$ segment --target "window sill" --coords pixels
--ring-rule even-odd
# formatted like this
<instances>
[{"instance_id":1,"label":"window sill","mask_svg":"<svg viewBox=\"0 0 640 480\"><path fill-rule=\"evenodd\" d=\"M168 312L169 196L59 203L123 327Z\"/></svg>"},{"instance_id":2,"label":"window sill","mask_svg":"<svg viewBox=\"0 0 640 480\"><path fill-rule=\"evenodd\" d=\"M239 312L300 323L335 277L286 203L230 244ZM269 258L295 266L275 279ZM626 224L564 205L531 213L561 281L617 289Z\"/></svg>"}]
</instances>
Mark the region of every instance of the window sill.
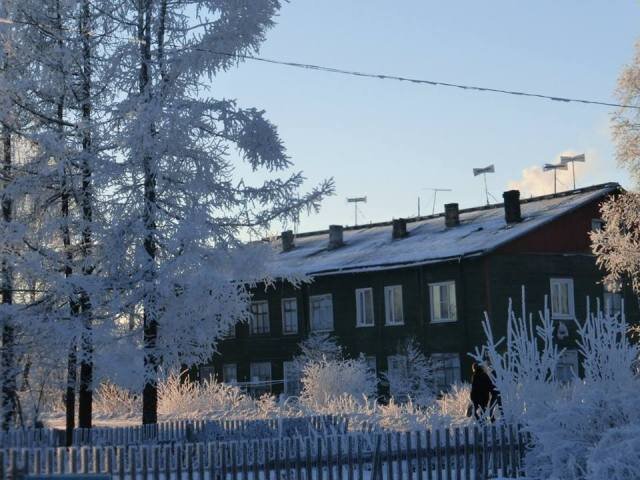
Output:
<instances>
[{"instance_id":1,"label":"window sill","mask_svg":"<svg viewBox=\"0 0 640 480\"><path fill-rule=\"evenodd\" d=\"M299 334L299 332L297 331L293 332L282 332L282 335L285 336L295 336Z\"/></svg>"},{"instance_id":2,"label":"window sill","mask_svg":"<svg viewBox=\"0 0 640 480\"><path fill-rule=\"evenodd\" d=\"M457 323L457 319L439 319L437 320L431 320L430 323L433 324L453 323Z\"/></svg>"},{"instance_id":3,"label":"window sill","mask_svg":"<svg viewBox=\"0 0 640 480\"><path fill-rule=\"evenodd\" d=\"M365 324L361 325L356 325L356 328L372 328L376 325L375 324L367 325L369 324Z\"/></svg>"},{"instance_id":4,"label":"window sill","mask_svg":"<svg viewBox=\"0 0 640 480\"><path fill-rule=\"evenodd\" d=\"M384 326L388 327L403 326L406 324L403 322L399 322L401 323L385 323Z\"/></svg>"},{"instance_id":5,"label":"window sill","mask_svg":"<svg viewBox=\"0 0 640 480\"><path fill-rule=\"evenodd\" d=\"M334 329L312 329L308 331L311 333L330 333L334 332Z\"/></svg>"},{"instance_id":6,"label":"window sill","mask_svg":"<svg viewBox=\"0 0 640 480\"><path fill-rule=\"evenodd\" d=\"M560 321L574 321L576 318L576 316L572 314L573 315L551 315L551 319L553 320Z\"/></svg>"}]
</instances>

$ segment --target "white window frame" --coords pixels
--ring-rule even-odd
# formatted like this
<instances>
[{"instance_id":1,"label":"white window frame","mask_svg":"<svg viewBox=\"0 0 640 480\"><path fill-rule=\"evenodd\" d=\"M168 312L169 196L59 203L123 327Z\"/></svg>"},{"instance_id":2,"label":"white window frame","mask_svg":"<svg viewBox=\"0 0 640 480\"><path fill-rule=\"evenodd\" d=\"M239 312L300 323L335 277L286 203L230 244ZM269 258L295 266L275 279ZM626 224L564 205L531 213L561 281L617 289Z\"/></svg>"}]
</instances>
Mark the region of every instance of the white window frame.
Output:
<instances>
[{"instance_id":1,"label":"white window frame","mask_svg":"<svg viewBox=\"0 0 640 480\"><path fill-rule=\"evenodd\" d=\"M430 357L434 374L434 380L436 388L445 391L453 384L461 381L461 376L462 372L461 368L460 353L448 352L446 353L433 353ZM447 379L447 371L453 371L455 378ZM442 376L443 381L438 383L441 377L439 373L438 373L441 369L444 373Z\"/></svg>"},{"instance_id":2,"label":"white window frame","mask_svg":"<svg viewBox=\"0 0 640 480\"><path fill-rule=\"evenodd\" d=\"M283 391L285 397L298 396L301 391L301 381L300 372L297 371L296 365L294 361L283 361L283 384L284 382Z\"/></svg>"},{"instance_id":3,"label":"white window frame","mask_svg":"<svg viewBox=\"0 0 640 480\"><path fill-rule=\"evenodd\" d=\"M237 364L235 363L225 363L222 367L222 379L224 383L226 383L233 384L238 383L237 368ZM227 369L232 369L233 371L233 378L231 379L227 378L230 376L227 373Z\"/></svg>"},{"instance_id":4,"label":"white window frame","mask_svg":"<svg viewBox=\"0 0 640 480\"><path fill-rule=\"evenodd\" d=\"M249 331L250 335L266 335L270 333L270 321L269 308L268 301L264 300L259 301L253 301L250 306L251 312L251 316L250 320ZM257 317L253 310L255 305L256 308L258 305L262 305L266 306L266 312L260 314L265 315L266 319L266 330L260 331L261 329L256 328L260 325Z\"/></svg>"},{"instance_id":5,"label":"white window frame","mask_svg":"<svg viewBox=\"0 0 640 480\"><path fill-rule=\"evenodd\" d=\"M264 361L262 362L251 362L250 367L249 390L254 394L261 393L259 394L269 393L271 392L272 382L273 377L272 366L270 361ZM269 376L267 380L256 380L259 382L269 382L264 385L255 385L256 379L255 380L254 370L258 365L263 366L268 364Z\"/></svg>"},{"instance_id":6,"label":"white window frame","mask_svg":"<svg viewBox=\"0 0 640 480\"><path fill-rule=\"evenodd\" d=\"M553 319L569 320L575 318L574 284L573 278L565 277L554 277L550 279L550 299L551 315ZM555 284L560 286L567 285L567 291L568 313L566 313L555 311L554 298L554 288Z\"/></svg>"},{"instance_id":7,"label":"white window frame","mask_svg":"<svg viewBox=\"0 0 640 480\"><path fill-rule=\"evenodd\" d=\"M357 289L355 290L356 302L356 327L362 328L365 327L371 327L375 326L374 300L373 295L373 289L369 287ZM370 305L371 318L367 318L367 298L369 299Z\"/></svg>"},{"instance_id":8,"label":"white window frame","mask_svg":"<svg viewBox=\"0 0 640 480\"><path fill-rule=\"evenodd\" d=\"M368 355L364 356L368 371L372 373L373 375L377 377L377 359L375 355Z\"/></svg>"},{"instance_id":9,"label":"white window frame","mask_svg":"<svg viewBox=\"0 0 640 480\"><path fill-rule=\"evenodd\" d=\"M556 367L555 375L557 380L563 383L570 382L573 378L577 378L579 373L579 359L578 350L573 349L569 349L563 351Z\"/></svg>"},{"instance_id":10,"label":"white window frame","mask_svg":"<svg viewBox=\"0 0 640 480\"><path fill-rule=\"evenodd\" d=\"M283 335L294 335L298 333L298 323L299 319L298 310L298 301L296 297L288 297L281 300L282 327L282 331ZM291 331L286 327L288 326L287 319L287 313L292 314L290 313L295 312L295 318L292 324L290 324L294 327ZM287 310L285 305L289 302L293 302L295 306L295 310Z\"/></svg>"},{"instance_id":11,"label":"white window frame","mask_svg":"<svg viewBox=\"0 0 640 480\"><path fill-rule=\"evenodd\" d=\"M457 303L456 282L452 280L450 281L446 281L433 283L429 283L429 288L430 308L431 316L430 323L450 323L457 322ZM434 298L435 298L434 292L435 288L440 288L445 287L452 288L452 296L450 289L449 293L452 297L453 303L449 306L453 305L453 311L451 317L440 317L436 318Z\"/></svg>"},{"instance_id":12,"label":"white window frame","mask_svg":"<svg viewBox=\"0 0 640 480\"><path fill-rule=\"evenodd\" d=\"M384 287L385 309L385 326L393 326L404 325L404 316L403 293L402 285L392 285ZM395 302L399 300L400 314L400 319L396 318Z\"/></svg>"},{"instance_id":13,"label":"white window frame","mask_svg":"<svg viewBox=\"0 0 640 480\"><path fill-rule=\"evenodd\" d=\"M333 301L332 294L322 294L318 295L313 295L309 297L309 314L310 332L332 332L334 328ZM328 300L329 304L330 320L330 324L331 324L329 328L318 328L314 326L314 311L313 306L315 301L325 301Z\"/></svg>"},{"instance_id":14,"label":"white window frame","mask_svg":"<svg viewBox=\"0 0 640 480\"><path fill-rule=\"evenodd\" d=\"M605 288L603 295L603 312L607 315L612 316L616 315L619 317L624 309L623 304L623 296L621 292L615 292ZM616 308L616 303L618 303L618 308Z\"/></svg>"},{"instance_id":15,"label":"white window frame","mask_svg":"<svg viewBox=\"0 0 640 480\"><path fill-rule=\"evenodd\" d=\"M199 371L200 369L199 375L200 373L200 380L201 382L210 381L215 381L215 369L213 365L201 365Z\"/></svg>"},{"instance_id":16,"label":"white window frame","mask_svg":"<svg viewBox=\"0 0 640 480\"><path fill-rule=\"evenodd\" d=\"M407 355L399 354L395 354L387 357L387 373L390 377L395 373L399 375L405 379L408 375L408 359Z\"/></svg>"},{"instance_id":17,"label":"white window frame","mask_svg":"<svg viewBox=\"0 0 640 480\"><path fill-rule=\"evenodd\" d=\"M591 221L591 230L595 232L596 231L601 231L604 227L604 221L601 219L597 218L593 218Z\"/></svg>"}]
</instances>

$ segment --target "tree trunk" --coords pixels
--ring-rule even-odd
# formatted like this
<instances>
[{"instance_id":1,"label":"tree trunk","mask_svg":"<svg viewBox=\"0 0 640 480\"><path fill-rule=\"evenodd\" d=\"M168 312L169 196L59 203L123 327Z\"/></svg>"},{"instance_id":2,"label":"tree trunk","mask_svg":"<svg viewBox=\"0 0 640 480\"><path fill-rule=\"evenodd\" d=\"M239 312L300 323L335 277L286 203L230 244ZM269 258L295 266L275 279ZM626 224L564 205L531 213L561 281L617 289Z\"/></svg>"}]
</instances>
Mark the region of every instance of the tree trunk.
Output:
<instances>
[{"instance_id":1,"label":"tree trunk","mask_svg":"<svg viewBox=\"0 0 640 480\"><path fill-rule=\"evenodd\" d=\"M90 37L91 27L89 0L83 0L80 22L80 32L82 40L83 57L82 80L82 117L84 128L82 135L82 160L81 164L82 174L81 205L83 222L81 251L84 258L82 272L84 276L92 275L93 267L91 263L92 223L92 173L89 159L91 155L91 118L92 110L91 99L92 65ZM92 311L91 300L84 290L80 295L83 325L83 331L81 339L81 349L79 403L79 428L91 428L92 420L93 347L92 334Z\"/></svg>"},{"instance_id":2,"label":"tree trunk","mask_svg":"<svg viewBox=\"0 0 640 480\"><path fill-rule=\"evenodd\" d=\"M146 233L143 242L144 249L148 256L146 267L143 324L145 379L143 394L143 424L150 424L157 423L157 411L158 401L157 378L158 366L157 343L158 330L156 292L155 293L157 244L156 239L156 222L155 218L156 204L156 175L152 157L148 152L143 151L144 194L144 206L143 217ZM141 96L147 104L151 101L151 83L150 79L151 47L152 0L138 0L138 36L140 40L140 62L139 87ZM150 135L153 135L154 126L150 124Z\"/></svg>"},{"instance_id":3,"label":"tree trunk","mask_svg":"<svg viewBox=\"0 0 640 480\"><path fill-rule=\"evenodd\" d=\"M2 383L2 429L7 429L12 425L16 407L16 376L14 344L14 329L11 318L5 317L2 323L2 356L1 361ZM13 304L13 287L12 270L4 252L2 257L0 269L1 280L1 303L8 305ZM2 126L2 140L3 156L2 167L5 184L9 182L12 174L12 142L10 130L6 124ZM12 222L12 199L5 191L1 197L2 220L7 223Z\"/></svg>"}]
</instances>

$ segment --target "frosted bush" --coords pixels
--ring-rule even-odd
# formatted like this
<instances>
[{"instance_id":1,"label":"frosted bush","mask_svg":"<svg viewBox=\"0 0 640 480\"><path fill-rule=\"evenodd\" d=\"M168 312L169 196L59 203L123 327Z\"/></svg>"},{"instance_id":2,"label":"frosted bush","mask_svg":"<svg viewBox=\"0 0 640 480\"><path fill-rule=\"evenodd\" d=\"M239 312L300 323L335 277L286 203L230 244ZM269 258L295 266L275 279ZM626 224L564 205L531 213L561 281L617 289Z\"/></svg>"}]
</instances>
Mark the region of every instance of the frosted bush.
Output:
<instances>
[{"instance_id":1,"label":"frosted bush","mask_svg":"<svg viewBox=\"0 0 640 480\"><path fill-rule=\"evenodd\" d=\"M344 397L350 397L356 402L365 401L375 395L376 389L376 379L374 374L368 367L364 359L331 360L325 358L321 360L305 364L301 381L303 386L301 396L301 401L306 407L322 409L326 405L332 401Z\"/></svg>"},{"instance_id":2,"label":"frosted bush","mask_svg":"<svg viewBox=\"0 0 640 480\"><path fill-rule=\"evenodd\" d=\"M139 396L133 395L130 391L112 383L106 382L101 384L94 393L93 411L97 417L108 419L117 418L132 418L138 415L141 410L141 400Z\"/></svg>"},{"instance_id":3,"label":"frosted bush","mask_svg":"<svg viewBox=\"0 0 640 480\"><path fill-rule=\"evenodd\" d=\"M632 425L611 429L604 434L599 442L591 451L587 463L587 480L635 480L640 478L640 422Z\"/></svg>"},{"instance_id":4,"label":"frosted bush","mask_svg":"<svg viewBox=\"0 0 640 480\"><path fill-rule=\"evenodd\" d=\"M218 382L214 380L198 383L187 381L181 381L178 374L172 373L164 381L159 384L159 405L158 409L160 416L164 419L190 419L249 418L261 418L266 410L260 411L255 401L245 393L237 386Z\"/></svg>"},{"instance_id":5,"label":"frosted bush","mask_svg":"<svg viewBox=\"0 0 640 480\"><path fill-rule=\"evenodd\" d=\"M524 286L522 292L522 309L521 316L516 316L510 298L508 306L507 329L507 338L494 339L490 320L486 314L483 324L487 342L481 351L476 350L472 358L485 366L488 373L501 395L503 420L510 423L526 423L528 417L537 418L546 415L548 403L558 396L559 385L555 378L555 374L562 352L555 343L553 322L548 308L546 295L544 312L539 312L539 323L534 326L532 315L527 316L525 308Z\"/></svg>"},{"instance_id":6,"label":"frosted bush","mask_svg":"<svg viewBox=\"0 0 640 480\"><path fill-rule=\"evenodd\" d=\"M397 401L403 402L410 399L414 404L424 406L432 404L435 398L434 377L434 369L432 363L423 353L417 341L413 338L409 338L399 346L398 352L406 362L402 367L393 370L389 369L383 376L384 380L388 383L391 396Z\"/></svg>"},{"instance_id":7,"label":"frosted bush","mask_svg":"<svg viewBox=\"0 0 640 480\"><path fill-rule=\"evenodd\" d=\"M471 404L470 397L471 385L467 383L456 383L450 386L449 391L443 394L441 398L437 399L436 403L441 414L455 418L457 422L464 422L467 418L467 411Z\"/></svg>"},{"instance_id":8,"label":"frosted bush","mask_svg":"<svg viewBox=\"0 0 640 480\"><path fill-rule=\"evenodd\" d=\"M532 435L533 446L526 458L527 474L533 478L581 479L590 478L620 478L615 475L600 477L593 472L613 471L617 468L626 468L622 462L600 458L599 452L604 452L608 446L605 439L627 434L626 426L640 425L640 410L637 406L637 395L640 390L640 380L637 375L638 346L630 342L627 335L628 330L624 313L618 317L608 317L599 312L588 317L584 324L578 324L579 346L585 369L585 379L574 380L550 406L545 416L529 418L526 428ZM623 447L630 448L628 442Z\"/></svg>"}]
</instances>

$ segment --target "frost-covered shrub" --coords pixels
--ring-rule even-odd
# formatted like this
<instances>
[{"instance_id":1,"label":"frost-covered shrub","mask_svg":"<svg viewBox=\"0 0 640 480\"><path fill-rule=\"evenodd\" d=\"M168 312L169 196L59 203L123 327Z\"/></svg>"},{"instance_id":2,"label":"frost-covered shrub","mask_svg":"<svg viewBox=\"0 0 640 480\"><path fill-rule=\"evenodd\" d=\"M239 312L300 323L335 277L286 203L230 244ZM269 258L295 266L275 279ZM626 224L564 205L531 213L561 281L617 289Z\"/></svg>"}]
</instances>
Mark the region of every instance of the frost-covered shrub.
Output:
<instances>
[{"instance_id":1,"label":"frost-covered shrub","mask_svg":"<svg viewBox=\"0 0 640 480\"><path fill-rule=\"evenodd\" d=\"M389 391L392 397L397 401L403 402L409 399L413 404L424 406L432 404L435 398L434 377L434 369L432 363L423 353L417 341L413 338L409 338L398 347L398 355L407 362L399 368L392 369L390 367L383 377L389 385Z\"/></svg>"},{"instance_id":2,"label":"frost-covered shrub","mask_svg":"<svg viewBox=\"0 0 640 480\"><path fill-rule=\"evenodd\" d=\"M640 410L637 405L637 396L640 391L640 380L637 375L636 367L639 351L638 346L630 342L627 335L628 329L624 313L619 317L608 317L601 313L590 315L584 323L578 326L579 347L585 369L585 376L583 380L576 379L563 391L561 396L550 403L545 416L529 417L526 428L532 436L533 447L526 457L527 474L533 478L581 479L590 478L620 478L615 475L604 477L596 476L596 472L614 471L617 467L626 468L615 459L609 461L598 454L606 450L606 437L614 438L640 428ZM630 448L628 442L623 447Z\"/></svg>"},{"instance_id":3,"label":"frost-covered shrub","mask_svg":"<svg viewBox=\"0 0 640 480\"><path fill-rule=\"evenodd\" d=\"M483 326L488 341L481 351L476 350L472 358L485 366L488 373L501 395L503 420L512 423L526 423L528 417L537 418L546 414L548 402L557 397L560 387L555 378L556 369L562 353L558 348L554 336L554 326L547 304L546 295L544 312L539 312L539 322L535 327L531 315L527 317L523 286L521 316L516 316L509 299L507 323L507 338L494 339L490 321L486 313Z\"/></svg>"},{"instance_id":4,"label":"frost-covered shrub","mask_svg":"<svg viewBox=\"0 0 640 480\"><path fill-rule=\"evenodd\" d=\"M98 417L107 419L114 418L132 418L138 415L141 410L141 400L139 396L133 395L130 391L112 383L106 382L101 384L94 392L93 405L94 414Z\"/></svg>"},{"instance_id":5,"label":"frost-covered shrub","mask_svg":"<svg viewBox=\"0 0 640 480\"><path fill-rule=\"evenodd\" d=\"M322 408L330 402L345 396L350 397L356 401L365 400L375 395L376 389L376 381L375 376L368 367L364 359L330 360L325 358L319 361L311 362L306 364L303 371L301 401L305 406L313 408Z\"/></svg>"},{"instance_id":6,"label":"frost-covered shrub","mask_svg":"<svg viewBox=\"0 0 640 480\"><path fill-rule=\"evenodd\" d=\"M471 404L470 397L471 385L467 383L456 383L450 386L449 391L443 394L442 397L436 400L436 404L441 414L456 419L457 422L464 421L467 417L467 413L468 409Z\"/></svg>"},{"instance_id":7,"label":"frost-covered shrub","mask_svg":"<svg viewBox=\"0 0 640 480\"><path fill-rule=\"evenodd\" d=\"M634 424L609 430L603 435L601 439L591 451L587 460L587 480L635 480L640 478L640 424Z\"/></svg>"},{"instance_id":8,"label":"frost-covered shrub","mask_svg":"<svg viewBox=\"0 0 640 480\"><path fill-rule=\"evenodd\" d=\"M159 385L159 403L158 410L162 419L183 419L254 418L262 418L261 411L258 407L255 400L250 397L237 386L218 382L214 380L198 383L187 381L181 381L178 374L172 373L163 381Z\"/></svg>"}]
</instances>

